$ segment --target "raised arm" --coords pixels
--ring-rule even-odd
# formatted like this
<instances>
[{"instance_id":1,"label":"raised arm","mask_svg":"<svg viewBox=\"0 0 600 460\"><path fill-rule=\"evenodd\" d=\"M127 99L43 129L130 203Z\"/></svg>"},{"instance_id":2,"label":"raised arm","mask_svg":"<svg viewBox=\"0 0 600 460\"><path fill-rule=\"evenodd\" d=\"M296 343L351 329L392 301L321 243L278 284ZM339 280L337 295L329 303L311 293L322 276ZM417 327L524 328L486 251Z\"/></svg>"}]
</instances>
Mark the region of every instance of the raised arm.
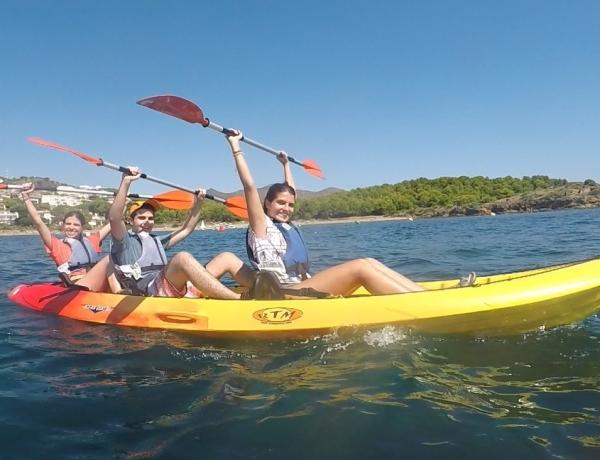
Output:
<instances>
[{"instance_id":1,"label":"raised arm","mask_svg":"<svg viewBox=\"0 0 600 460\"><path fill-rule=\"evenodd\" d=\"M232 152L237 170L244 190L244 194L246 199L249 217L249 222L250 226L258 238L266 238L266 222L262 204L258 192L243 154L240 147L240 140L243 136L242 132L236 131L237 135L227 136Z\"/></svg>"},{"instance_id":2,"label":"raised arm","mask_svg":"<svg viewBox=\"0 0 600 460\"><path fill-rule=\"evenodd\" d=\"M110 222L101 227L98 231L100 237L100 241L103 241L104 239L110 232L111 227L110 226Z\"/></svg>"},{"instance_id":3,"label":"raised arm","mask_svg":"<svg viewBox=\"0 0 600 460\"><path fill-rule=\"evenodd\" d=\"M177 230L172 233L170 238L166 247L169 248L180 242L192 233L196 226L200 218L201 213L200 212L203 204L206 191L200 188L195 195L195 203L182 226Z\"/></svg>"},{"instance_id":4,"label":"raised arm","mask_svg":"<svg viewBox=\"0 0 600 460\"><path fill-rule=\"evenodd\" d=\"M277 158L283 166L284 172L284 182L296 190L296 188L288 159L287 152L282 151L278 154Z\"/></svg>"},{"instance_id":5,"label":"raised arm","mask_svg":"<svg viewBox=\"0 0 600 460\"><path fill-rule=\"evenodd\" d=\"M50 250L52 246L52 236L51 232L47 226L43 221L40 216L32 202L31 203L30 195L35 189L35 185L31 184L29 188L21 192L20 195L21 198L24 203L28 213L32 220L36 229L40 236L44 245Z\"/></svg>"},{"instance_id":6,"label":"raised arm","mask_svg":"<svg viewBox=\"0 0 600 460\"><path fill-rule=\"evenodd\" d=\"M131 171L132 175L123 174L120 185L113 202L109 210L109 220L110 232L113 238L119 241L123 240L127 231L124 220L123 215L126 206L127 196L131 182L132 182L140 178L141 172L138 168L134 167L127 168Z\"/></svg>"}]
</instances>

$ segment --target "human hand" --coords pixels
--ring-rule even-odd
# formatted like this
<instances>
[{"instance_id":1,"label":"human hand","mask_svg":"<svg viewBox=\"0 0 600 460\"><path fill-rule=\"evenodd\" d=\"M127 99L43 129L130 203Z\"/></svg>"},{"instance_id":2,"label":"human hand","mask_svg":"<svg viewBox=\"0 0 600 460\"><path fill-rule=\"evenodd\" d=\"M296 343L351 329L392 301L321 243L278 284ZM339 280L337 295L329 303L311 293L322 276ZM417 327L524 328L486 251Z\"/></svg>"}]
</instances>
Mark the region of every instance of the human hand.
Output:
<instances>
[{"instance_id":1,"label":"human hand","mask_svg":"<svg viewBox=\"0 0 600 460\"><path fill-rule=\"evenodd\" d=\"M131 183L132 182L139 179L140 178L142 173L140 169L138 167L134 166L128 166L129 173L123 173L123 177L122 178L123 182Z\"/></svg>"},{"instance_id":2,"label":"human hand","mask_svg":"<svg viewBox=\"0 0 600 460\"><path fill-rule=\"evenodd\" d=\"M280 151L277 156L278 161L284 165L288 164L288 156L286 152L284 151Z\"/></svg>"},{"instance_id":3,"label":"human hand","mask_svg":"<svg viewBox=\"0 0 600 460\"><path fill-rule=\"evenodd\" d=\"M206 190L202 188L198 188L197 190L196 188L195 195L197 200L202 201L205 199L207 192Z\"/></svg>"},{"instance_id":4,"label":"human hand","mask_svg":"<svg viewBox=\"0 0 600 460\"><path fill-rule=\"evenodd\" d=\"M25 201L29 199L30 199L30 193L32 193L35 189L35 184L33 183L25 183L21 185L22 189L22 190L19 195L22 200Z\"/></svg>"},{"instance_id":5,"label":"human hand","mask_svg":"<svg viewBox=\"0 0 600 460\"><path fill-rule=\"evenodd\" d=\"M232 135L226 135L226 137L230 145L233 154L240 153L241 151L240 145L240 141L243 137L243 133L241 131L237 130L230 130L234 132L234 134Z\"/></svg>"},{"instance_id":6,"label":"human hand","mask_svg":"<svg viewBox=\"0 0 600 460\"><path fill-rule=\"evenodd\" d=\"M198 209L201 207L204 201L206 194L206 190L201 188L199 188L195 190L194 195L194 201L193 208Z\"/></svg>"}]
</instances>

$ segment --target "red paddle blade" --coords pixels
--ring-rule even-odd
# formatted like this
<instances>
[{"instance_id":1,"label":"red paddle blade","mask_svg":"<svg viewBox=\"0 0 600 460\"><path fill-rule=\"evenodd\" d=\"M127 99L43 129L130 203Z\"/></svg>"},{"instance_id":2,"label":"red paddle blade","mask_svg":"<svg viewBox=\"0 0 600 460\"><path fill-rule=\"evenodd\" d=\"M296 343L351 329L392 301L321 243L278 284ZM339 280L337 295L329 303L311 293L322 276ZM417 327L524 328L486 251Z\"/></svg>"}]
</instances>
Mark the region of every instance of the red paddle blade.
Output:
<instances>
[{"instance_id":1,"label":"red paddle blade","mask_svg":"<svg viewBox=\"0 0 600 460\"><path fill-rule=\"evenodd\" d=\"M169 95L162 96L156 96L147 98L137 101L137 104L175 117L191 123L198 123L205 127L208 126L209 122L204 116L202 110L194 103L181 97Z\"/></svg>"},{"instance_id":2,"label":"red paddle blade","mask_svg":"<svg viewBox=\"0 0 600 460\"><path fill-rule=\"evenodd\" d=\"M225 199L225 204L230 212L234 215L242 219L247 220L249 219L246 200L243 196L236 196Z\"/></svg>"},{"instance_id":3,"label":"red paddle blade","mask_svg":"<svg viewBox=\"0 0 600 460\"><path fill-rule=\"evenodd\" d=\"M194 195L190 193L177 190L173 190L153 196L152 199L156 201L165 207L170 209L177 210L188 210L192 208L194 203Z\"/></svg>"},{"instance_id":4,"label":"red paddle blade","mask_svg":"<svg viewBox=\"0 0 600 460\"><path fill-rule=\"evenodd\" d=\"M29 137L27 140L32 143L42 146L70 153L84 160L97 166L103 166L103 160L95 158L86 154L52 142L38 138L33 137Z\"/></svg>"},{"instance_id":5,"label":"red paddle blade","mask_svg":"<svg viewBox=\"0 0 600 460\"><path fill-rule=\"evenodd\" d=\"M8 189L8 187L9 189L8 184L0 183L0 190Z\"/></svg>"},{"instance_id":6,"label":"red paddle blade","mask_svg":"<svg viewBox=\"0 0 600 460\"><path fill-rule=\"evenodd\" d=\"M302 165L307 172L312 175L321 179L325 179L325 177L322 172L322 171L315 161L311 160L303 160Z\"/></svg>"}]
</instances>

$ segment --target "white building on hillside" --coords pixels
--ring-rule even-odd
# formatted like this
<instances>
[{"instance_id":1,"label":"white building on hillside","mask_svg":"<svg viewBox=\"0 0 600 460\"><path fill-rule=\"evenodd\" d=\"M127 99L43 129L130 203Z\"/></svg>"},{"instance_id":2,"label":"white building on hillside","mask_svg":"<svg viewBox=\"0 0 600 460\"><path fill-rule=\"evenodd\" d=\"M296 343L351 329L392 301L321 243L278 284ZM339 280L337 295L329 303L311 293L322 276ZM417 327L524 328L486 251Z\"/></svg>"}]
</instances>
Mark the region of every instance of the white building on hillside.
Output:
<instances>
[{"instance_id":1,"label":"white building on hillside","mask_svg":"<svg viewBox=\"0 0 600 460\"><path fill-rule=\"evenodd\" d=\"M50 207L61 206L77 206L81 205L83 200L79 197L71 195L47 194L42 194L41 199L41 203L49 205Z\"/></svg>"},{"instance_id":2,"label":"white building on hillside","mask_svg":"<svg viewBox=\"0 0 600 460\"><path fill-rule=\"evenodd\" d=\"M19 217L19 213L17 212L13 212L5 210L0 210L0 224L7 225L12 225Z\"/></svg>"},{"instance_id":3,"label":"white building on hillside","mask_svg":"<svg viewBox=\"0 0 600 460\"><path fill-rule=\"evenodd\" d=\"M89 226L93 228L99 227L104 225L106 220L104 216L94 213L88 222Z\"/></svg>"},{"instance_id":4,"label":"white building on hillside","mask_svg":"<svg viewBox=\"0 0 600 460\"><path fill-rule=\"evenodd\" d=\"M50 212L46 211L41 211L40 214L42 219L44 219L48 224L52 224L54 219L54 217Z\"/></svg>"}]
</instances>

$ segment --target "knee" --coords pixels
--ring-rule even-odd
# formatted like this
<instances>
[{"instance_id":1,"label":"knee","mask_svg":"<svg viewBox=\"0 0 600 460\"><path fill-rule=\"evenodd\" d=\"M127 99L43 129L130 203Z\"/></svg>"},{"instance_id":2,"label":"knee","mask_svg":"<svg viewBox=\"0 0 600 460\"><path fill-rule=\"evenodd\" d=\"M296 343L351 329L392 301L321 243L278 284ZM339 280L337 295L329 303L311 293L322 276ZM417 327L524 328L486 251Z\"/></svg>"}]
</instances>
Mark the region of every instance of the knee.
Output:
<instances>
[{"instance_id":1,"label":"knee","mask_svg":"<svg viewBox=\"0 0 600 460\"><path fill-rule=\"evenodd\" d=\"M236 261L240 259L234 254L230 252L222 252L216 256L216 258L228 261Z\"/></svg>"},{"instance_id":2,"label":"knee","mask_svg":"<svg viewBox=\"0 0 600 460\"><path fill-rule=\"evenodd\" d=\"M171 260L171 264L182 265L184 265L192 263L197 262L195 258L189 253L184 251L177 253Z\"/></svg>"},{"instance_id":3,"label":"knee","mask_svg":"<svg viewBox=\"0 0 600 460\"><path fill-rule=\"evenodd\" d=\"M353 271L357 273L363 273L368 270L372 268L370 260L371 261L373 259L367 258L362 258L358 259L355 259L349 262L348 263Z\"/></svg>"}]
</instances>

